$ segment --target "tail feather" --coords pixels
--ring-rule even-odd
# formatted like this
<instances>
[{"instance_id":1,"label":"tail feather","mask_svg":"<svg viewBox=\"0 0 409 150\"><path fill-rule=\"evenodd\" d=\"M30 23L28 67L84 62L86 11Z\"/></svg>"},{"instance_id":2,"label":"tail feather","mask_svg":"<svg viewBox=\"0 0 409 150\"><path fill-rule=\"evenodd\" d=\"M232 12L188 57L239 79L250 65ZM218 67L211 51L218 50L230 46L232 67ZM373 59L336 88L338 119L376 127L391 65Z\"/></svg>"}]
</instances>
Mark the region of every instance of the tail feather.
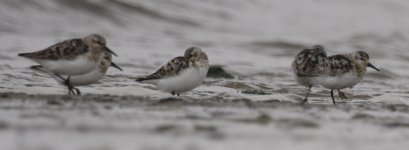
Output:
<instances>
[{"instance_id":1,"label":"tail feather","mask_svg":"<svg viewBox=\"0 0 409 150\"><path fill-rule=\"evenodd\" d=\"M31 57L32 53L19 53L18 56L25 57Z\"/></svg>"},{"instance_id":2,"label":"tail feather","mask_svg":"<svg viewBox=\"0 0 409 150\"><path fill-rule=\"evenodd\" d=\"M33 69L33 70L45 73L51 73L47 71L43 66L39 65L33 65L29 67L31 68L29 69Z\"/></svg>"},{"instance_id":3,"label":"tail feather","mask_svg":"<svg viewBox=\"0 0 409 150\"><path fill-rule=\"evenodd\" d=\"M154 84L152 85L158 84L158 80L150 77L151 76L145 76L141 77L138 77L134 80L141 83Z\"/></svg>"},{"instance_id":4,"label":"tail feather","mask_svg":"<svg viewBox=\"0 0 409 150\"><path fill-rule=\"evenodd\" d=\"M32 69L37 69L35 70L44 69L44 67L40 65L33 65L29 67Z\"/></svg>"},{"instance_id":5,"label":"tail feather","mask_svg":"<svg viewBox=\"0 0 409 150\"><path fill-rule=\"evenodd\" d=\"M144 81L150 79L146 77L138 77L134 80L139 82Z\"/></svg>"}]
</instances>

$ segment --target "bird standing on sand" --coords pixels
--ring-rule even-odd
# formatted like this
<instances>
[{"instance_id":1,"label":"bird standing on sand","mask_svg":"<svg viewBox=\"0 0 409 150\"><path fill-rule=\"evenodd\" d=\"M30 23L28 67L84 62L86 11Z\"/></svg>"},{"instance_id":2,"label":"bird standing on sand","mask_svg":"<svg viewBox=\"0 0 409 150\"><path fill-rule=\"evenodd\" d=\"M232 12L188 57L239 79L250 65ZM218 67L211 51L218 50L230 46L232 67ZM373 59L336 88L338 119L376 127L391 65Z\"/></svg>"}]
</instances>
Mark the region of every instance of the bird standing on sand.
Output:
<instances>
[{"instance_id":1,"label":"bird standing on sand","mask_svg":"<svg viewBox=\"0 0 409 150\"><path fill-rule=\"evenodd\" d=\"M82 39L74 39L66 40L39 51L30 53L21 53L17 55L28 58L38 63L43 66L45 70L52 73L59 78L64 81L64 85L68 86L68 93L74 95L81 95L80 91L72 85L70 80L71 76L80 75L88 73L94 70L98 67L103 58L104 52L108 52L116 56L116 54L106 46L106 42L105 38L100 35L96 34L91 34ZM62 76L68 76L65 78Z\"/></svg>"},{"instance_id":2,"label":"bird standing on sand","mask_svg":"<svg viewBox=\"0 0 409 150\"><path fill-rule=\"evenodd\" d=\"M295 59L292 64L292 68L295 74L296 79L298 83L309 88L305 98L304 99L301 103L307 103L308 101L308 97L311 90L312 86L319 85L319 79L322 74L324 74L325 70L325 66L327 62L327 56L324 47L320 45L315 45L309 49L305 49L296 55Z\"/></svg>"},{"instance_id":3,"label":"bird standing on sand","mask_svg":"<svg viewBox=\"0 0 409 150\"><path fill-rule=\"evenodd\" d=\"M158 70L154 73L150 75L136 78L136 81L144 82L156 85L159 90L162 90L178 96L182 93L189 91L200 85L204 80L207 74L209 67L207 54L198 47L190 47L185 51L184 56L180 56L173 59L163 66Z\"/></svg>"},{"instance_id":4,"label":"bird standing on sand","mask_svg":"<svg viewBox=\"0 0 409 150\"><path fill-rule=\"evenodd\" d=\"M82 86L91 84L96 82L102 78L106 73L109 67L111 66L118 69L118 70L122 71L122 68L121 68L112 61L112 54L108 52L104 52L102 61L100 62L99 66L92 71L88 73L79 75L74 75L70 77L70 84L73 86ZM62 84L64 84L65 81L61 78L57 76L53 73L46 70L40 65L34 65L36 66L31 66L30 68L48 73L49 74L58 82ZM64 79L68 77L65 75L61 75Z\"/></svg>"},{"instance_id":5,"label":"bird standing on sand","mask_svg":"<svg viewBox=\"0 0 409 150\"><path fill-rule=\"evenodd\" d=\"M336 104L335 99L333 95L333 91L337 89L340 99L347 99L346 95L340 90L349 87L351 88L362 80L366 72L366 68L370 67L378 71L380 70L375 67L369 61L369 55L365 52L359 51L352 53L343 54L335 55L327 57L326 53L323 47L319 45L315 45L310 49L305 49L298 53L293 62L292 67L296 75L296 79L299 84L309 87L308 92L305 98L301 103L303 104L308 102L308 97L312 86L317 85L322 86L331 90L330 94L334 104Z\"/></svg>"},{"instance_id":6,"label":"bird standing on sand","mask_svg":"<svg viewBox=\"0 0 409 150\"><path fill-rule=\"evenodd\" d=\"M330 56L328 57L328 61L325 69L325 73L319 78L319 84L326 88L330 89L331 91L330 93L334 104L336 104L334 99L333 92L335 89L339 91L338 92L341 98L345 99L347 98L344 93L339 90L350 87L351 88L362 80L367 71L367 67L371 67L377 71L381 71L369 62L369 56L366 52L362 51L357 51L357 52L342 54Z\"/></svg>"}]
</instances>

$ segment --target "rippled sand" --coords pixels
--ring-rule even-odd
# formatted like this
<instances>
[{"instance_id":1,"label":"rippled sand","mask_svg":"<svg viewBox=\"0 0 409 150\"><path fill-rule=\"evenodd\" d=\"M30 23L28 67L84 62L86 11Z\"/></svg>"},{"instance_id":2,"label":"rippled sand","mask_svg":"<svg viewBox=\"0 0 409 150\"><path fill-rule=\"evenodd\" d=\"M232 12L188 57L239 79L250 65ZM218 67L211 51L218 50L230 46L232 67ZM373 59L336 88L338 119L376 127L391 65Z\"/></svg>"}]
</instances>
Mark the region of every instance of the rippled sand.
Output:
<instances>
[{"instance_id":1,"label":"rippled sand","mask_svg":"<svg viewBox=\"0 0 409 150\"><path fill-rule=\"evenodd\" d=\"M2 145L2 149L85 149L89 150L134 149L227 149L268 149L272 147L276 148L291 149L305 148L310 149L329 149L335 146L341 149L394 149L396 145L408 146L407 142L409 122L409 109L407 105L378 103L344 104L336 106L328 105L308 105L304 106L289 102L281 102L276 100L258 101L253 101L245 99L232 99L226 100L214 98L202 99L192 99L188 97L153 99L147 97L99 95L92 94L76 97L57 95L33 95L10 93L1 93L0 98L0 113L2 117L0 121Z\"/></svg>"}]
</instances>

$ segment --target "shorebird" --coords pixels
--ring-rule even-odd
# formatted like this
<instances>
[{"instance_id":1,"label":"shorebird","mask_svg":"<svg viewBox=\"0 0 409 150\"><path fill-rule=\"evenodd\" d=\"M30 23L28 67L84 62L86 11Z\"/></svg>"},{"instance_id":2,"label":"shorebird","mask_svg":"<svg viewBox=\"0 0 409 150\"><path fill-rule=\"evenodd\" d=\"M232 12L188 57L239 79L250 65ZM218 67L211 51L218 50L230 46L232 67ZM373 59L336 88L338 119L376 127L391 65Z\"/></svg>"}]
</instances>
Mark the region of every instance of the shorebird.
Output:
<instances>
[{"instance_id":1,"label":"shorebird","mask_svg":"<svg viewBox=\"0 0 409 150\"><path fill-rule=\"evenodd\" d=\"M96 34L91 34L82 39L79 38L75 39L66 40L53 45L45 49L39 51L28 53L21 53L17 55L28 58L38 63L43 66L45 70L52 73L59 78L64 81L64 83L68 88L68 93L74 95L81 95L80 91L72 85L70 80L72 76L84 74L91 72L97 68L101 61L103 56L103 52L108 52L116 56L116 54L106 46L106 42L105 38L100 35ZM68 76L65 78L62 76Z\"/></svg>"},{"instance_id":2,"label":"shorebird","mask_svg":"<svg viewBox=\"0 0 409 150\"><path fill-rule=\"evenodd\" d=\"M319 77L319 84L326 88L331 89L330 94L334 104L336 104L333 94L333 90L337 90L341 98L346 98L345 94L339 90L346 88L351 88L362 80L367 71L367 67L373 68L377 71L381 71L369 62L369 56L366 52L362 51L358 51L356 52L329 56L328 59L324 74Z\"/></svg>"},{"instance_id":3,"label":"shorebird","mask_svg":"<svg viewBox=\"0 0 409 150\"><path fill-rule=\"evenodd\" d=\"M163 66L158 70L154 73L150 75L136 78L136 81L140 81L156 85L159 90L162 90L178 96L182 93L189 91L202 84L207 74L209 67L207 54L198 47L190 47L185 51L184 56L180 56L173 59Z\"/></svg>"},{"instance_id":4,"label":"shorebird","mask_svg":"<svg viewBox=\"0 0 409 150\"><path fill-rule=\"evenodd\" d=\"M111 53L105 52L103 58L98 67L94 69L94 70L85 74L78 75L74 75L70 77L70 84L73 86L83 86L95 83L96 82L102 78L106 73L109 67L111 66L123 72L122 68L121 68L112 61L112 57ZM40 65L35 65L30 67L30 68L44 72L45 72L49 74L58 82L62 84L66 83L65 82L64 80L53 73L46 70ZM68 76L60 75L64 78L68 78Z\"/></svg>"},{"instance_id":5,"label":"shorebird","mask_svg":"<svg viewBox=\"0 0 409 150\"><path fill-rule=\"evenodd\" d=\"M327 62L327 56L324 47L320 45L315 45L308 49L304 49L299 53L297 54L292 64L292 68L295 74L295 77L298 83L309 88L305 98L304 99L301 103L303 103L303 104L308 102L308 97L312 87L319 84L319 79L321 75L325 72L325 66Z\"/></svg>"}]
</instances>

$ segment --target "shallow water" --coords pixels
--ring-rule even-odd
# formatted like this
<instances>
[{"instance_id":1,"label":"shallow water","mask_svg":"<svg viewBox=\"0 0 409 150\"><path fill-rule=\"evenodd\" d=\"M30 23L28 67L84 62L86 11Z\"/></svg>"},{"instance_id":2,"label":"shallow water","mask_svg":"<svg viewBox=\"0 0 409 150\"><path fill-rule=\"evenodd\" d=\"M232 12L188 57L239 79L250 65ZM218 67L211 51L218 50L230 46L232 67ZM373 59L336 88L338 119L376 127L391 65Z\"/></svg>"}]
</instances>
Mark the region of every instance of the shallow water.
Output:
<instances>
[{"instance_id":1,"label":"shallow water","mask_svg":"<svg viewBox=\"0 0 409 150\"><path fill-rule=\"evenodd\" d=\"M409 56L408 49L409 33L408 26L409 2L402 0L366 0L362 1L342 0L329 2L318 0L295 1L267 0L248 1L244 0L152 0L148 1L128 0L46 0L42 1L4 0L0 2L0 71L0 93L25 93L31 96L17 94L2 98L0 105L5 105L0 111L11 116L1 115L4 123L9 126L0 132L6 133L4 139L24 139L28 141L35 139L35 135L49 133L44 137L17 149L104 149L121 149L121 142L113 138L118 134L125 141L131 142L135 138L138 142L128 146L142 149L220 149L227 145L229 149L244 149L251 145L259 145L258 149L265 147L279 146L285 149L325 149L329 147L339 149L369 149L360 145L386 142L385 147L373 147L378 149L404 147L408 136L405 125L408 121L405 111L396 113L387 107L398 105L406 110L409 103ZM108 75L97 84L85 87L79 87L83 93L91 94L94 99L103 99L105 94L120 96L153 101L169 97L169 94L154 89L150 85L133 82L133 77L150 73L172 58L183 54L184 50L193 45L199 46L208 53L211 65L221 65L236 77L232 79L214 79L208 78L203 86L183 95L183 100L194 101L225 101L232 100L266 103L271 101L284 103L273 107L262 108L253 110L247 107L231 108L230 104L217 107L206 105L164 108L137 103L131 106L121 107L121 98L106 105L116 109L100 111L98 117L88 114L94 110L74 109L58 113L58 109L70 109L65 102L56 110L41 103L51 94L58 101L62 99L78 99L64 96L68 91L45 74L28 69L34 62L17 57L17 53L39 50L65 39L81 37L91 33L98 33L106 37L109 47L120 55L113 60L125 70L108 69ZM371 62L383 71L379 72L369 70L364 80L353 88L344 90L349 98L345 101L338 100L341 106L333 107L328 90L317 87L313 88L310 100L311 109L319 109L312 114L308 114L310 108L296 105L304 96L307 88L297 85L292 76L290 65L294 55L304 48L316 44L321 44L325 46L329 55L360 50L369 52ZM247 119L265 112L273 120L282 118L291 123L284 123L271 121L263 125L246 124L225 118L221 119L204 113L205 117L197 119L182 119L182 125L176 124L178 115L214 109L218 111L231 110L235 119ZM97 140L86 140L82 146L65 148L64 140L77 138L79 142L85 139L75 125L59 128L57 123L41 117L27 120L19 114L41 113L44 106L45 116L51 116L62 122L84 123L91 131L86 135ZM383 125L384 121L382 117L391 115L392 120L402 121L392 129ZM369 121L356 121L353 116L362 111L371 113ZM165 133L150 133L149 126L163 126ZM293 121L298 119L309 127L292 129ZM200 122L200 130L206 130L204 134L196 132L195 121ZM58 140L46 142L56 135L63 137ZM318 119L304 123L305 118L313 118L318 116ZM12 144L0 143L8 149L13 149ZM86 117L74 116L84 110ZM157 141L164 144L158 146L153 144L143 145ZM131 120L117 120L118 118L131 117ZM379 106L372 109L360 105ZM98 147L96 141L107 144ZM129 134L128 129L132 133L144 135L140 136ZM394 144L392 139L402 141ZM214 130L227 133L221 135ZM93 99L85 96L79 99ZM29 132L21 134L20 129ZM224 142L218 142L220 135ZM96 102L95 106L105 105ZM283 130L283 126L292 128ZM174 136L181 138L175 141ZM32 98L34 102L26 102ZM339 121L331 122L331 118ZM291 107L284 107L289 103Z\"/></svg>"}]
</instances>

